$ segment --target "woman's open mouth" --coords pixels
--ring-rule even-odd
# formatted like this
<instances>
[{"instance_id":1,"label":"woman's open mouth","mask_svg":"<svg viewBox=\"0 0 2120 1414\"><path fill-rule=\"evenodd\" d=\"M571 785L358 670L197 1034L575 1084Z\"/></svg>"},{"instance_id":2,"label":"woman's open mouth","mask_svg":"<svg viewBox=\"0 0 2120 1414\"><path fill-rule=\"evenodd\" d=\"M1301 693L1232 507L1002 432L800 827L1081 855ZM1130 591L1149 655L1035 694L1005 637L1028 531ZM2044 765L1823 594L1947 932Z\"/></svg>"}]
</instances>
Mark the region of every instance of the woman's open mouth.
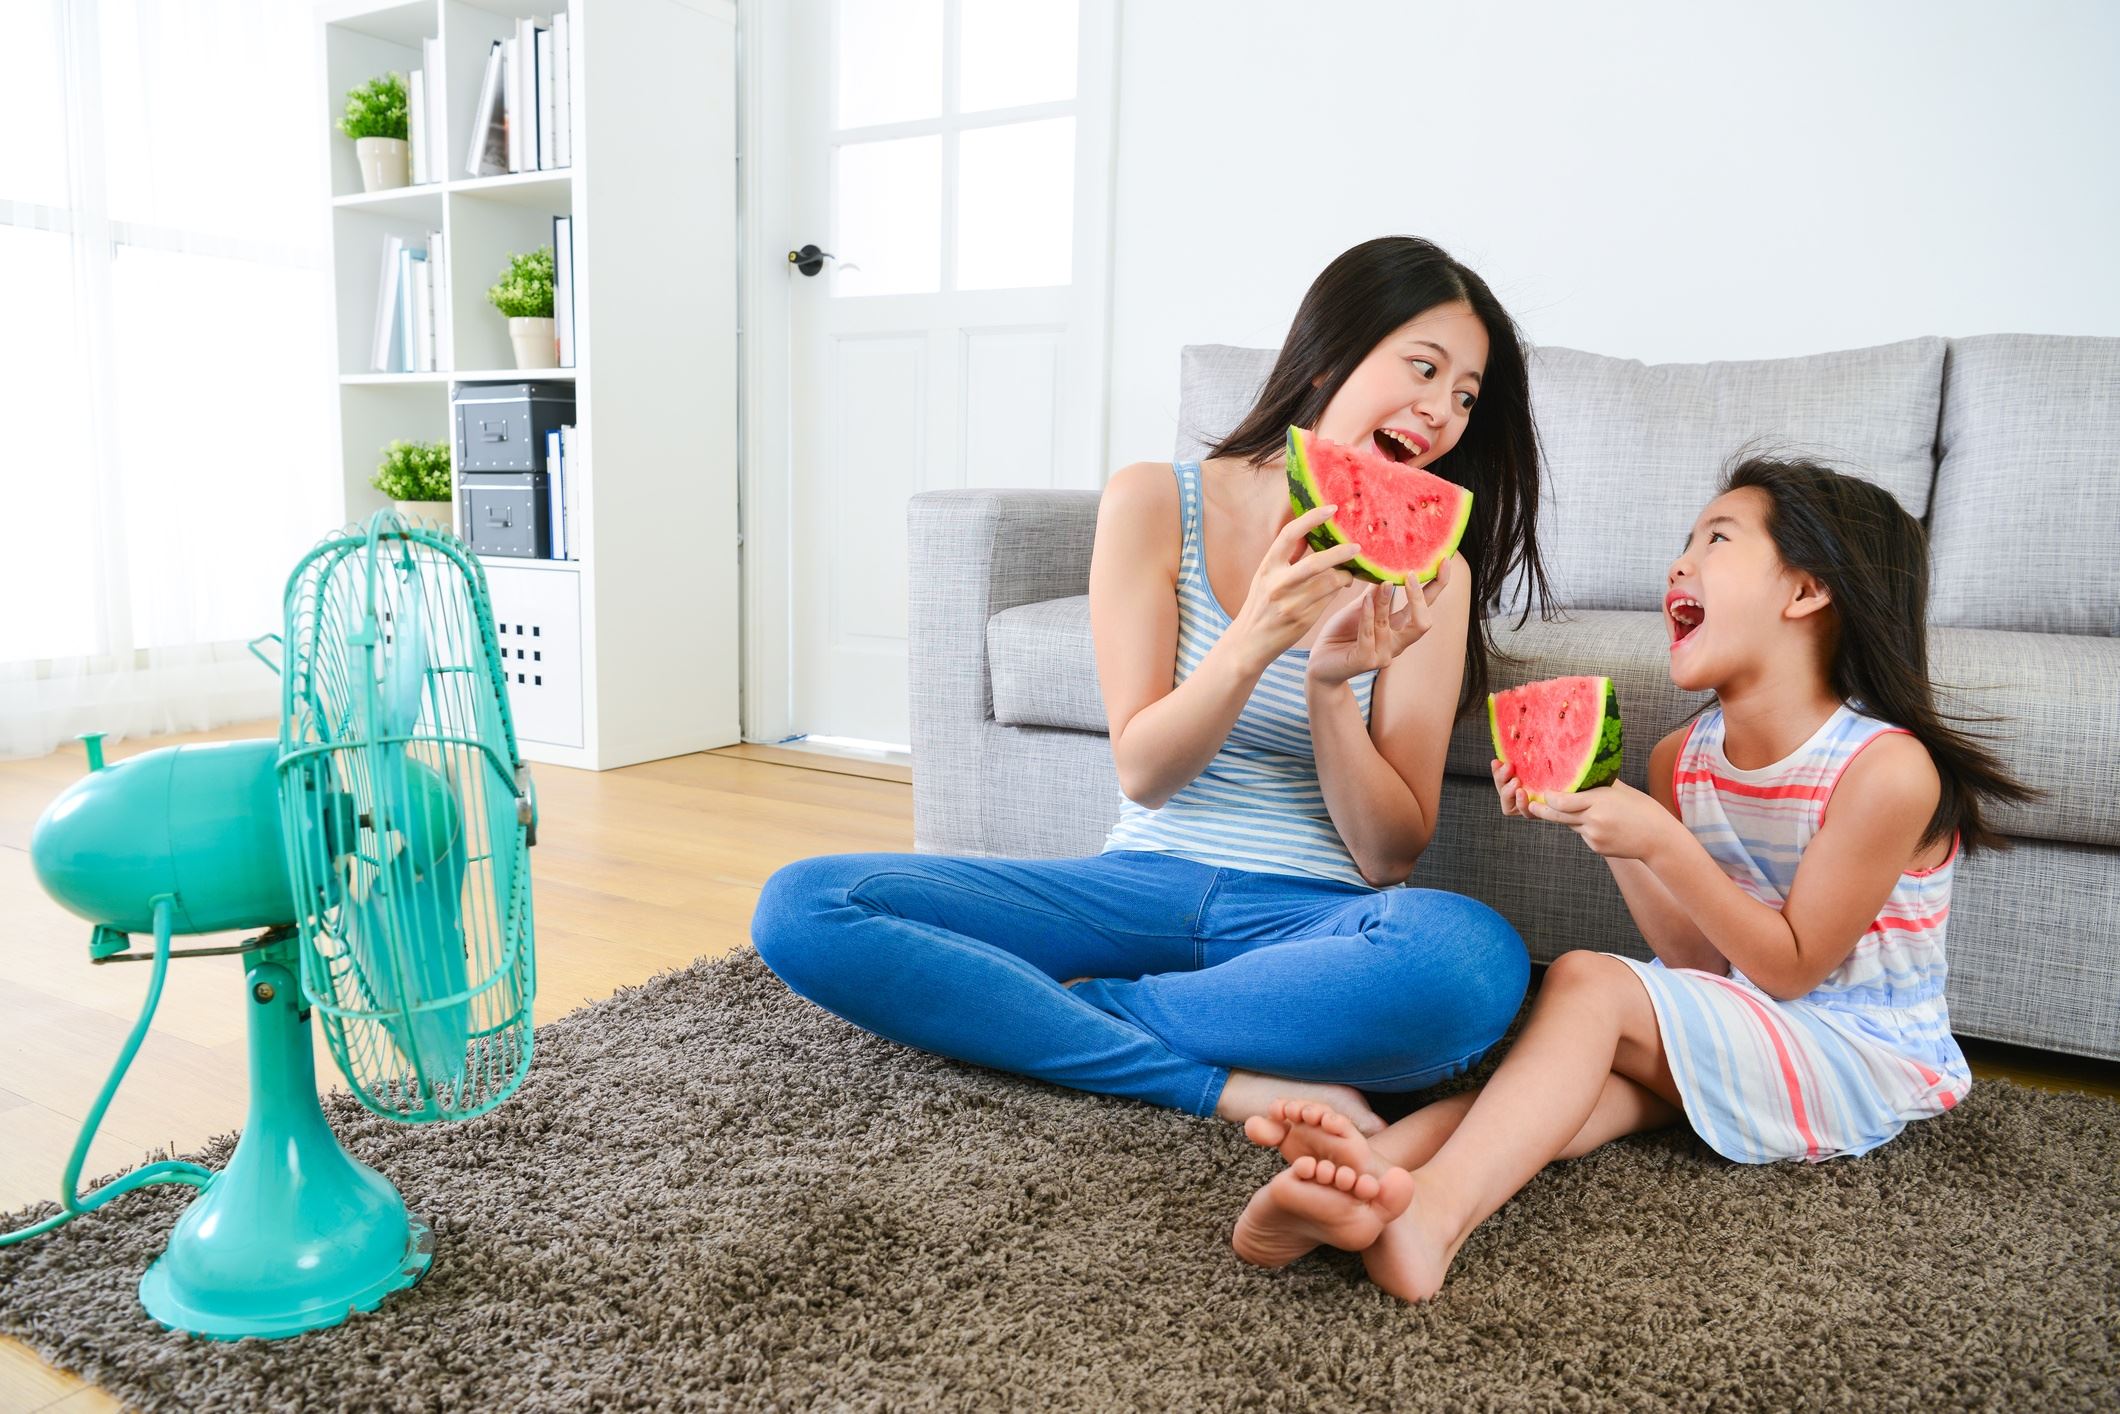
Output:
<instances>
[{"instance_id":1,"label":"woman's open mouth","mask_svg":"<svg viewBox=\"0 0 2120 1414\"><path fill-rule=\"evenodd\" d=\"M1428 451L1431 444L1417 433L1395 428L1380 428L1372 434L1374 444L1381 453L1396 462L1403 463L1411 462Z\"/></svg>"}]
</instances>

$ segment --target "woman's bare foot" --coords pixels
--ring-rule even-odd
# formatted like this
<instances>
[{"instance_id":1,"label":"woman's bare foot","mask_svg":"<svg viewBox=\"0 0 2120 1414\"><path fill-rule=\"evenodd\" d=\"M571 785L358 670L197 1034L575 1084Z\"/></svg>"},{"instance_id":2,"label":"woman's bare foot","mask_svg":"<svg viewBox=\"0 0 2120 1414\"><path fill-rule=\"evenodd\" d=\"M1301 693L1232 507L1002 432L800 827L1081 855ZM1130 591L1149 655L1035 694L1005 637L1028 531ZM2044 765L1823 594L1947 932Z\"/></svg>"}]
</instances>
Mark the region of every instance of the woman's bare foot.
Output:
<instances>
[{"instance_id":1,"label":"woman's bare foot","mask_svg":"<svg viewBox=\"0 0 2120 1414\"><path fill-rule=\"evenodd\" d=\"M1236 1223L1231 1245L1240 1258L1255 1265L1274 1267L1286 1266L1322 1243L1357 1252L1371 1245L1404 1213L1412 1194L1412 1179L1404 1170L1392 1167L1379 1177L1309 1157L1297 1160L1257 1191Z\"/></svg>"},{"instance_id":2,"label":"woman's bare foot","mask_svg":"<svg viewBox=\"0 0 2120 1414\"><path fill-rule=\"evenodd\" d=\"M1469 1232L1451 1213L1445 1195L1436 1190L1434 1180L1415 1173L1407 1180L1408 1205L1361 1254L1366 1272L1377 1286L1405 1301L1420 1302L1437 1295L1456 1254Z\"/></svg>"},{"instance_id":3,"label":"woman's bare foot","mask_svg":"<svg viewBox=\"0 0 2120 1414\"><path fill-rule=\"evenodd\" d=\"M1267 1115L1277 1100L1320 1103L1345 1117L1362 1136L1381 1132L1386 1124L1368 1105L1359 1092L1348 1086L1290 1081L1232 1069L1214 1109L1218 1117L1240 1123Z\"/></svg>"},{"instance_id":4,"label":"woman's bare foot","mask_svg":"<svg viewBox=\"0 0 2120 1414\"><path fill-rule=\"evenodd\" d=\"M1306 1156L1330 1161L1379 1178L1391 1165L1380 1158L1351 1120L1323 1102L1285 1099L1274 1100L1266 1114L1250 1117L1245 1123L1246 1136L1262 1147L1276 1148L1289 1163Z\"/></svg>"}]
</instances>

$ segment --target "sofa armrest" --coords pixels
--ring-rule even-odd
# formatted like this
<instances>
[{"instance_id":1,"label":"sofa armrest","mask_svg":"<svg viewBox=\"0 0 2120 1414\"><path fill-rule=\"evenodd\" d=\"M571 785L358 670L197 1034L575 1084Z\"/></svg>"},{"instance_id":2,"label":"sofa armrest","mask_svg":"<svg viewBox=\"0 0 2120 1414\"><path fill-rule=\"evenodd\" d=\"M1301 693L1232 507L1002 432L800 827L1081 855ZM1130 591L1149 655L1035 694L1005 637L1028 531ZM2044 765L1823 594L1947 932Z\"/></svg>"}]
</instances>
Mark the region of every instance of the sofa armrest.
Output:
<instances>
[{"instance_id":1,"label":"sofa armrest","mask_svg":"<svg viewBox=\"0 0 2120 1414\"><path fill-rule=\"evenodd\" d=\"M1092 491L1012 490L958 490L921 493L912 498L908 511L909 661L910 719L915 769L915 835L919 841L941 837L922 823L950 810L976 808L981 735L992 716L991 678L987 652L987 622L995 614L1017 606L1086 593L1099 495Z\"/></svg>"}]
</instances>

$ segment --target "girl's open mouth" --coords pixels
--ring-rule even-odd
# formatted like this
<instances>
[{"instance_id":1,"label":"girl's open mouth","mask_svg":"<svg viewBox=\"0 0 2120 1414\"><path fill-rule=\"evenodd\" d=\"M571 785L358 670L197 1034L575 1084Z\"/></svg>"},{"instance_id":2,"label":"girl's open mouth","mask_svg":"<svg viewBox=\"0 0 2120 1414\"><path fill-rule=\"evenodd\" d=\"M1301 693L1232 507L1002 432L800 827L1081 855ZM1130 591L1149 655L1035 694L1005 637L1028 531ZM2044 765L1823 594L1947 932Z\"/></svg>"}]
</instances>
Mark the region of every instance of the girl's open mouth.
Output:
<instances>
[{"instance_id":1,"label":"girl's open mouth","mask_svg":"<svg viewBox=\"0 0 2120 1414\"><path fill-rule=\"evenodd\" d=\"M1417 435L1390 428L1380 428L1372 434L1374 444L1382 454L1399 463L1408 463L1426 451L1427 447Z\"/></svg>"},{"instance_id":2,"label":"girl's open mouth","mask_svg":"<svg viewBox=\"0 0 2120 1414\"><path fill-rule=\"evenodd\" d=\"M1668 611L1674 630L1673 647L1689 638L1704 622L1705 614L1704 608L1697 599L1685 596L1676 596L1669 601Z\"/></svg>"}]
</instances>

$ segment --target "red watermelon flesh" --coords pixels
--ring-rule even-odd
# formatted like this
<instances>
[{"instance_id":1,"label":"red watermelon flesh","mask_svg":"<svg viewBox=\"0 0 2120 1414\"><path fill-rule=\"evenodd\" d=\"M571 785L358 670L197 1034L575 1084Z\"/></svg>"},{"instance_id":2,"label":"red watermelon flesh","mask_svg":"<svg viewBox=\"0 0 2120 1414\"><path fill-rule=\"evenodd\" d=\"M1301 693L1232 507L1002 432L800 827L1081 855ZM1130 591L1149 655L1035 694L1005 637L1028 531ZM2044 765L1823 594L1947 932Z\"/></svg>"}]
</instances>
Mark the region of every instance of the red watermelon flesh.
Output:
<instances>
[{"instance_id":1,"label":"red watermelon flesh","mask_svg":"<svg viewBox=\"0 0 2120 1414\"><path fill-rule=\"evenodd\" d=\"M1489 696L1490 728L1497 755L1512 766L1527 795L1534 800L1609 783L1619 776L1622 750L1622 727L1614 690L1609 677L1574 676L1531 683Z\"/></svg>"},{"instance_id":2,"label":"red watermelon flesh","mask_svg":"<svg viewBox=\"0 0 2120 1414\"><path fill-rule=\"evenodd\" d=\"M1360 545L1360 555L1346 566L1351 572L1380 583L1427 583L1456 550L1470 521L1472 492L1420 468L1402 465L1369 446L1348 446L1291 426L1287 462L1291 503L1298 515L1324 503L1337 506L1332 518L1311 533L1309 542L1318 550L1349 542Z\"/></svg>"}]
</instances>

